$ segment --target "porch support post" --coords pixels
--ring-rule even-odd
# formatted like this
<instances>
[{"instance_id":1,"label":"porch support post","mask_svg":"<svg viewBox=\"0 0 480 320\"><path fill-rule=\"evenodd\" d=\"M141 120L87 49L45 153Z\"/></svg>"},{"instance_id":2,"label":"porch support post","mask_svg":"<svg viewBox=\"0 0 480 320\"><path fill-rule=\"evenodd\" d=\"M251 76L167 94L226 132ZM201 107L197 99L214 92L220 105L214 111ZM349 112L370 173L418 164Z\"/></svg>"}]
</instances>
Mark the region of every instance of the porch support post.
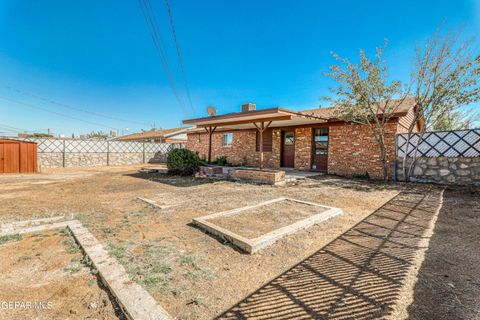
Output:
<instances>
[{"instance_id":1,"label":"porch support post","mask_svg":"<svg viewBox=\"0 0 480 320\"><path fill-rule=\"evenodd\" d=\"M260 122L260 126L258 126L255 122L253 123L257 129L259 133L259 150L260 154L259 165L260 170L263 170L264 164L263 142L263 132L269 127L272 122L271 120L266 126L264 121Z\"/></svg>"},{"instance_id":2,"label":"porch support post","mask_svg":"<svg viewBox=\"0 0 480 320\"><path fill-rule=\"evenodd\" d=\"M211 157L212 141L212 137L213 133L216 129L218 127L214 127L210 126L207 128L206 126L205 129L209 136L208 156L208 164L211 164Z\"/></svg>"}]
</instances>

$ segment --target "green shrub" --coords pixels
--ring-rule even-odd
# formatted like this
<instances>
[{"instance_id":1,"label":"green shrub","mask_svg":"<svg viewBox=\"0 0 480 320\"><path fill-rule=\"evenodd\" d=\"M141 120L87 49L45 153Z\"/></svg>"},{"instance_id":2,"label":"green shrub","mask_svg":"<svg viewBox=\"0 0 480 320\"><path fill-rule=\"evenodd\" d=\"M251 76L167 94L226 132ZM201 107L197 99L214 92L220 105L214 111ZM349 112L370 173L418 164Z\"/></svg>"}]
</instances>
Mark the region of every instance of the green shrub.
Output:
<instances>
[{"instance_id":1,"label":"green shrub","mask_svg":"<svg viewBox=\"0 0 480 320\"><path fill-rule=\"evenodd\" d=\"M229 163L226 156L220 156L216 158L213 162L213 164L219 165L222 166L228 166L229 164Z\"/></svg>"},{"instance_id":2,"label":"green shrub","mask_svg":"<svg viewBox=\"0 0 480 320\"><path fill-rule=\"evenodd\" d=\"M357 179L369 180L370 178L369 173L367 172L364 173L366 174L353 173L351 176L352 178Z\"/></svg>"},{"instance_id":3,"label":"green shrub","mask_svg":"<svg viewBox=\"0 0 480 320\"><path fill-rule=\"evenodd\" d=\"M188 175L192 175L198 171L200 164L201 166L201 161L198 156L191 151L187 149L174 149L170 151L167 157L167 166L170 173L175 174L187 176Z\"/></svg>"}]
</instances>

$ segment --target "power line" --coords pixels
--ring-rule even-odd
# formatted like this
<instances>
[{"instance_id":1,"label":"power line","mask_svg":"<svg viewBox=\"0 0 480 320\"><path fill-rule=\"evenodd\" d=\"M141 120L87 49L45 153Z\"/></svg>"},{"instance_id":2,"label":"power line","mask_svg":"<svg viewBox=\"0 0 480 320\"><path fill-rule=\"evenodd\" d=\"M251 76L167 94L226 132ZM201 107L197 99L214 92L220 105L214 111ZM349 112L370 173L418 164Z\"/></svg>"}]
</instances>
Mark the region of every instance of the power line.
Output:
<instances>
[{"instance_id":1,"label":"power line","mask_svg":"<svg viewBox=\"0 0 480 320\"><path fill-rule=\"evenodd\" d=\"M41 129L29 130L16 127L2 123L0 123L0 129L2 130L6 130L7 132L20 133L37 132L45 130L49 130L47 129Z\"/></svg>"},{"instance_id":2,"label":"power line","mask_svg":"<svg viewBox=\"0 0 480 320\"><path fill-rule=\"evenodd\" d=\"M136 124L145 125L149 124L120 118L106 115L95 112L80 108L67 104L59 102L49 98L45 98L29 92L16 88L6 85L2 85L2 87L21 94L26 96L41 100L48 103L64 107L73 110L82 112L96 116L118 121Z\"/></svg>"},{"instance_id":3,"label":"power line","mask_svg":"<svg viewBox=\"0 0 480 320\"><path fill-rule=\"evenodd\" d=\"M8 129L17 131L21 132L22 131L27 131L27 130L20 128L11 126L6 124L0 123L0 127L3 127L3 129Z\"/></svg>"},{"instance_id":4,"label":"power line","mask_svg":"<svg viewBox=\"0 0 480 320\"><path fill-rule=\"evenodd\" d=\"M162 39L160 35L160 30L158 26L154 11L152 6L150 0L142 0L144 7L144 16L146 19L154 44L161 59L163 69L167 77L170 86L185 116L188 116L188 112L186 111L185 104L176 86L175 78L172 73L167 54L165 53L164 46Z\"/></svg>"},{"instance_id":5,"label":"power line","mask_svg":"<svg viewBox=\"0 0 480 320\"><path fill-rule=\"evenodd\" d=\"M163 48L164 47L161 39L159 30L158 26L153 9L151 5L150 0L138 0L143 16L149 30L153 43L160 58L161 63L171 89L175 96L185 116L188 116L185 106L184 102L179 93L176 86L174 77L173 77L167 57Z\"/></svg>"},{"instance_id":6,"label":"power line","mask_svg":"<svg viewBox=\"0 0 480 320\"><path fill-rule=\"evenodd\" d=\"M179 45L177 40L176 33L170 7L169 2L168 0L165 0L171 28L173 38L175 45L180 68L182 75L186 92L193 114L195 114L195 109L194 109L192 101L188 83L186 75L183 64L183 60L181 56Z\"/></svg>"},{"instance_id":7,"label":"power line","mask_svg":"<svg viewBox=\"0 0 480 320\"><path fill-rule=\"evenodd\" d=\"M25 106L31 108L40 110L67 118L79 121L93 125L100 127L107 128L114 130L118 130L119 132L119 128L115 128L110 126L94 122L93 122L79 118L67 115L41 107L33 105L19 101L16 100L3 97L0 97L1 100L3 100Z\"/></svg>"}]
</instances>

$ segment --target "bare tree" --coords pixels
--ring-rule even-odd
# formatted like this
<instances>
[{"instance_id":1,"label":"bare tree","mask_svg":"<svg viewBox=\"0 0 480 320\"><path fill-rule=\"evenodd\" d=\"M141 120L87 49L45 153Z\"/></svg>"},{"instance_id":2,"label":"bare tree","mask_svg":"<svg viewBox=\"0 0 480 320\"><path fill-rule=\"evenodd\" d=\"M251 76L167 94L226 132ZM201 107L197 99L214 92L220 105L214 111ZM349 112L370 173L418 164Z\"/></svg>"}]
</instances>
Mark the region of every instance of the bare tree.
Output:
<instances>
[{"instance_id":1,"label":"bare tree","mask_svg":"<svg viewBox=\"0 0 480 320\"><path fill-rule=\"evenodd\" d=\"M368 125L377 143L382 164L384 181L388 181L390 166L390 156L386 139L386 125L408 96L409 89L398 80L388 81L388 71L386 63L383 57L383 52L387 44L386 40L384 45L377 49L373 59L369 59L363 50L360 50L360 64L351 63L348 59L332 54L340 63L330 67L330 72L325 74L337 82L337 87L332 89L335 98L323 98L336 106L335 113L340 120L361 125Z\"/></svg>"},{"instance_id":2,"label":"bare tree","mask_svg":"<svg viewBox=\"0 0 480 320\"><path fill-rule=\"evenodd\" d=\"M480 100L480 90L479 86L480 68L479 60L474 58L469 42L460 40L460 32L442 35L439 28L434 35L416 48L416 59L412 69L412 77L411 84L416 106L413 118L407 133L407 147L413 146L413 150L406 150L403 160L403 175L407 182L414 166L419 144L423 137L423 131L412 144L411 138L416 128L417 122L423 117L425 124L425 130L434 129L439 122L444 120L461 107ZM413 159L408 169L406 164L407 156L413 152Z\"/></svg>"}]
</instances>

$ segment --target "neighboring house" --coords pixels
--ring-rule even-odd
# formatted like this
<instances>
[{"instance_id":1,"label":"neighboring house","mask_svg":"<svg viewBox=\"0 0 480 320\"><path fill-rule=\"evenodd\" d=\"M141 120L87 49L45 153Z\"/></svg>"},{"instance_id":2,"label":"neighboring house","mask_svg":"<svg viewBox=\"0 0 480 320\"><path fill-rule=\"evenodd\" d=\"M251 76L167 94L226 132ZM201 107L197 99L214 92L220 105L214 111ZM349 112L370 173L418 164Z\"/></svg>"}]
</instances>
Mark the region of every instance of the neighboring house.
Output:
<instances>
[{"instance_id":1,"label":"neighboring house","mask_svg":"<svg viewBox=\"0 0 480 320\"><path fill-rule=\"evenodd\" d=\"M369 126L347 123L334 117L334 108L319 108L297 112L282 108L274 108L255 110L255 104L242 105L243 112L193 119L182 121L186 124L196 125L197 128L188 132L187 148L197 153L200 157L210 161L225 155L230 163L238 165L252 165L270 168L294 168L300 170L309 170L341 175L364 174L368 172L369 176L375 178L383 178L379 148ZM414 104L413 99L406 99L386 125L386 142L390 155L392 174L393 168L395 134L405 132L412 120ZM417 123L417 130L422 129L423 123Z\"/></svg>"},{"instance_id":2,"label":"neighboring house","mask_svg":"<svg viewBox=\"0 0 480 320\"><path fill-rule=\"evenodd\" d=\"M117 138L114 140L121 141L149 142L166 143L181 143L185 144L187 141L187 132L193 128L191 127L183 127L179 128L164 129L156 130L158 129L153 129L139 133L129 134L131 135L125 135Z\"/></svg>"}]
</instances>

